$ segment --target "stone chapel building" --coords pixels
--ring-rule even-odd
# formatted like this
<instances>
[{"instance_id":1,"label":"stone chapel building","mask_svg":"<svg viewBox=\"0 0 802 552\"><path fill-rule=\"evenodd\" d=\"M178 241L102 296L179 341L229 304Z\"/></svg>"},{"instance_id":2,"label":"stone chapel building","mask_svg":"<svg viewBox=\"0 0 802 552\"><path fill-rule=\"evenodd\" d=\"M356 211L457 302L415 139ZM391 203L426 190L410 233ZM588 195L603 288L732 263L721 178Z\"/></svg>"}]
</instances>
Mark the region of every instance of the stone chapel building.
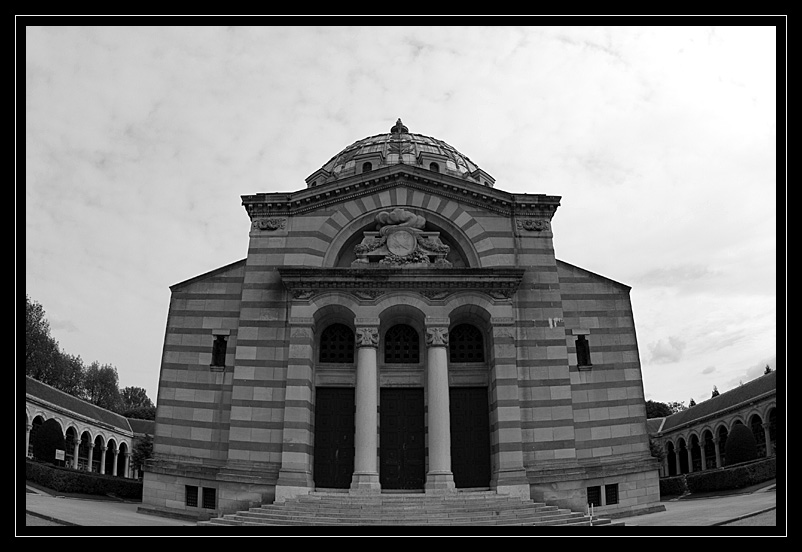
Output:
<instances>
[{"instance_id":1,"label":"stone chapel building","mask_svg":"<svg viewBox=\"0 0 802 552\"><path fill-rule=\"evenodd\" d=\"M658 462L650 456L639 354L627 286L555 258L551 221L560 203L560 196L509 193L495 187L494 178L445 141L412 132L399 120L388 132L364 138L343 149L306 179L306 188L292 193L258 193L240 198L250 220L248 257L172 286L158 392L153 458L145 469L143 505L156 509L221 514L326 488L355 493L398 491L445 493L484 488L584 511L590 501L604 514L652 507L659 501Z\"/></svg>"}]
</instances>

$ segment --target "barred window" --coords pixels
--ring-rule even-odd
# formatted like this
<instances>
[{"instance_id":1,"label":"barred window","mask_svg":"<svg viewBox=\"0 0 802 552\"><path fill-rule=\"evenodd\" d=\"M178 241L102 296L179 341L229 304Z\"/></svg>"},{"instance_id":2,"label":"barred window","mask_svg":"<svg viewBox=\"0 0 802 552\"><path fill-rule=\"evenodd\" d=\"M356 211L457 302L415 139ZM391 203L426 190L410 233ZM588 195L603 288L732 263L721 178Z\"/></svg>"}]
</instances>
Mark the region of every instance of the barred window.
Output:
<instances>
[{"instance_id":1,"label":"barred window","mask_svg":"<svg viewBox=\"0 0 802 552\"><path fill-rule=\"evenodd\" d=\"M450 361L455 363L464 362L484 362L484 342L482 334L479 329L472 325L468 324L459 324L449 331L449 337Z\"/></svg>"},{"instance_id":2,"label":"barred window","mask_svg":"<svg viewBox=\"0 0 802 552\"><path fill-rule=\"evenodd\" d=\"M185 485L185 502L186 506L194 507L198 507L198 486Z\"/></svg>"},{"instance_id":3,"label":"barred window","mask_svg":"<svg viewBox=\"0 0 802 552\"><path fill-rule=\"evenodd\" d=\"M417 332L411 326L404 324L399 324L390 328L386 333L384 339L385 363L419 363L419 337Z\"/></svg>"},{"instance_id":4,"label":"barred window","mask_svg":"<svg viewBox=\"0 0 802 552\"><path fill-rule=\"evenodd\" d=\"M202 488L202 507L206 509L216 509L216 489L212 488Z\"/></svg>"},{"instance_id":5,"label":"barred window","mask_svg":"<svg viewBox=\"0 0 802 552\"><path fill-rule=\"evenodd\" d=\"M596 507L601 505L601 486L593 486L591 487L587 487L587 504Z\"/></svg>"},{"instance_id":6,"label":"barred window","mask_svg":"<svg viewBox=\"0 0 802 552\"><path fill-rule=\"evenodd\" d=\"M319 362L324 363L354 363L354 357L355 336L349 327L343 324L336 323L329 326L322 332L319 350Z\"/></svg>"},{"instance_id":7,"label":"barred window","mask_svg":"<svg viewBox=\"0 0 802 552\"><path fill-rule=\"evenodd\" d=\"M607 505L618 504L618 484L611 484L609 485L605 485L605 504Z\"/></svg>"}]
</instances>

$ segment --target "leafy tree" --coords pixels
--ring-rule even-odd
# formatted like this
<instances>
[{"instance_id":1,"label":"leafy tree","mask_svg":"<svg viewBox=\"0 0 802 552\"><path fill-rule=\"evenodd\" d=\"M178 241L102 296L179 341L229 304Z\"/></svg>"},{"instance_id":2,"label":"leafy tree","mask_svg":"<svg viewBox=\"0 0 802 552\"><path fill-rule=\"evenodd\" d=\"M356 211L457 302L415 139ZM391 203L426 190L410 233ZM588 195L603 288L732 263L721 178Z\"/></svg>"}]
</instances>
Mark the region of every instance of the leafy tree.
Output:
<instances>
[{"instance_id":1,"label":"leafy tree","mask_svg":"<svg viewBox=\"0 0 802 552\"><path fill-rule=\"evenodd\" d=\"M768 374L772 372L772 370L768 364L765 366L764 375L767 374Z\"/></svg>"},{"instance_id":2,"label":"leafy tree","mask_svg":"<svg viewBox=\"0 0 802 552\"><path fill-rule=\"evenodd\" d=\"M120 414L127 418L141 419L146 420L155 420L156 410L156 406L144 406L142 407L138 407L127 410L121 411Z\"/></svg>"},{"instance_id":3,"label":"leafy tree","mask_svg":"<svg viewBox=\"0 0 802 552\"><path fill-rule=\"evenodd\" d=\"M689 407L692 407L696 405L696 404L693 398L691 398L689 403Z\"/></svg>"},{"instance_id":4,"label":"leafy tree","mask_svg":"<svg viewBox=\"0 0 802 552\"><path fill-rule=\"evenodd\" d=\"M649 440L650 456L657 458L661 463L665 459L666 453L663 447L657 442L650 438Z\"/></svg>"},{"instance_id":5,"label":"leafy tree","mask_svg":"<svg viewBox=\"0 0 802 552\"><path fill-rule=\"evenodd\" d=\"M124 411L145 407L152 407L154 406L145 389L140 387L134 387L130 386L125 388L120 392L121 402L121 409Z\"/></svg>"},{"instance_id":6,"label":"leafy tree","mask_svg":"<svg viewBox=\"0 0 802 552\"><path fill-rule=\"evenodd\" d=\"M720 394L715 385L712 392L711 398L718 396Z\"/></svg>"},{"instance_id":7,"label":"leafy tree","mask_svg":"<svg viewBox=\"0 0 802 552\"><path fill-rule=\"evenodd\" d=\"M685 406L684 402L669 402L668 405L670 409L672 414L675 413L686 410L688 407Z\"/></svg>"},{"instance_id":8,"label":"leafy tree","mask_svg":"<svg viewBox=\"0 0 802 552\"><path fill-rule=\"evenodd\" d=\"M735 424L727 436L725 447L726 466L756 459L758 456L757 444L754 436L750 428L742 424Z\"/></svg>"},{"instance_id":9,"label":"leafy tree","mask_svg":"<svg viewBox=\"0 0 802 552\"><path fill-rule=\"evenodd\" d=\"M33 455L37 459L55 464L55 450L65 450L65 439L59 424L55 419L51 418L44 422L33 435L32 440Z\"/></svg>"},{"instance_id":10,"label":"leafy tree","mask_svg":"<svg viewBox=\"0 0 802 552\"><path fill-rule=\"evenodd\" d=\"M53 381L54 359L58 353L58 343L51 337L49 323L45 317L45 311L41 305L26 295L26 344L25 353L26 375L50 385Z\"/></svg>"},{"instance_id":11,"label":"leafy tree","mask_svg":"<svg viewBox=\"0 0 802 552\"><path fill-rule=\"evenodd\" d=\"M86 370L84 379L83 394L83 398L89 402L106 409L117 412L121 402L118 384L119 379L116 368L109 364L100 365L96 360Z\"/></svg>"},{"instance_id":12,"label":"leafy tree","mask_svg":"<svg viewBox=\"0 0 802 552\"><path fill-rule=\"evenodd\" d=\"M147 434L144 438L137 440L133 447L132 454L132 459L133 467L141 472L146 460L152 456L153 446L153 437Z\"/></svg>"},{"instance_id":13,"label":"leafy tree","mask_svg":"<svg viewBox=\"0 0 802 552\"><path fill-rule=\"evenodd\" d=\"M80 396L83 389L84 379L84 367L83 362L80 356L74 356L61 351L54 359L54 377L51 385L73 396Z\"/></svg>"},{"instance_id":14,"label":"leafy tree","mask_svg":"<svg viewBox=\"0 0 802 552\"><path fill-rule=\"evenodd\" d=\"M670 407L665 403L649 400L646 403L646 414L649 419L669 416L672 412Z\"/></svg>"}]
</instances>

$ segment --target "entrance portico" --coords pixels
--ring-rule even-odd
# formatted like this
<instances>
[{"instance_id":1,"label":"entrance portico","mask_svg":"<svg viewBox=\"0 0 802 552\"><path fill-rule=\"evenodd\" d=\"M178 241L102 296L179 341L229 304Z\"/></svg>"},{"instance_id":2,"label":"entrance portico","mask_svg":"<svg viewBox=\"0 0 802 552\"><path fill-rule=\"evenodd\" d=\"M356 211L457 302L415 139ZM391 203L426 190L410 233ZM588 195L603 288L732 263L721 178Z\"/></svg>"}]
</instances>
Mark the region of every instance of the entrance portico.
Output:
<instances>
[{"instance_id":1,"label":"entrance portico","mask_svg":"<svg viewBox=\"0 0 802 552\"><path fill-rule=\"evenodd\" d=\"M353 278L335 279L337 269L279 269L285 285L295 297L290 306L290 327L306 326L311 332L296 332L291 344L292 356L310 360L311 370L295 370L290 358L288 381L312 392L309 407L315 414L301 417L310 420L333 415L320 410L315 389L354 388L353 473L348 487L350 493L369 494L392 488L421 489L428 493L452 492L456 489L451 459L452 451L450 390L458 388L487 389L482 406L486 419L498 417L489 399L496 359L505 357L503 337L497 353L493 328L512 320L510 301L494 301L477 293L456 294L430 302L408 289L414 282L433 284L434 278L412 278L410 271L398 270L375 272L383 278L374 299L353 292ZM306 432L285 423L285 432L306 442L295 442L292 449L306 453L284 454L276 493L277 499L305 494L320 486L313 468L322 443L313 426ZM469 322L488 354L482 361L449 363L449 329ZM354 355L342 354L343 362L335 363L323 333L335 323L347 327L353 334ZM499 435L491 435L489 422L477 425L477 441L487 443L485 466L506 467L508 451L491 456L489 443L499 441ZM495 270L481 276L515 287L520 274L515 271ZM442 287L458 277L464 287L467 270L436 270ZM320 285L314 277L326 275L329 288L323 293L298 291ZM488 474L485 479L493 489L504 474ZM421 390L422 401L407 393L404 399L399 392ZM420 434L413 428L417 417L422 421ZM528 496L528 485L524 482L518 492ZM518 471L523 473L522 454L518 454ZM412 472L423 467L420 480ZM405 406L395 413L398 403L405 400ZM289 376L304 373L302 381ZM472 429L462 427L461 437ZM334 454L349 454L344 448ZM299 474L300 458L305 468ZM332 290L336 281L342 287Z\"/></svg>"}]
</instances>

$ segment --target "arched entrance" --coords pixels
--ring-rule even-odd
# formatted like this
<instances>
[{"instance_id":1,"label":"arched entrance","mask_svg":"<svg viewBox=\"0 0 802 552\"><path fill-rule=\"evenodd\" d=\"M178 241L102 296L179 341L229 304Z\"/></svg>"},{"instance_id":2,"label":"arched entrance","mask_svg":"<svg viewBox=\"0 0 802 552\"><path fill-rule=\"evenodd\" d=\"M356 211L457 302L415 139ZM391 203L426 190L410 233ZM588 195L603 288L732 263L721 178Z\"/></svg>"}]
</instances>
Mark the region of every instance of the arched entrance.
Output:
<instances>
[{"instance_id":1,"label":"arched entrance","mask_svg":"<svg viewBox=\"0 0 802 552\"><path fill-rule=\"evenodd\" d=\"M420 326L406 312L395 312L396 320L386 330L381 341L383 386L380 390L379 401L380 414L379 419L379 479L382 489L414 490L423 488L426 481L426 448L424 387L418 385L422 384L423 360Z\"/></svg>"}]
</instances>

